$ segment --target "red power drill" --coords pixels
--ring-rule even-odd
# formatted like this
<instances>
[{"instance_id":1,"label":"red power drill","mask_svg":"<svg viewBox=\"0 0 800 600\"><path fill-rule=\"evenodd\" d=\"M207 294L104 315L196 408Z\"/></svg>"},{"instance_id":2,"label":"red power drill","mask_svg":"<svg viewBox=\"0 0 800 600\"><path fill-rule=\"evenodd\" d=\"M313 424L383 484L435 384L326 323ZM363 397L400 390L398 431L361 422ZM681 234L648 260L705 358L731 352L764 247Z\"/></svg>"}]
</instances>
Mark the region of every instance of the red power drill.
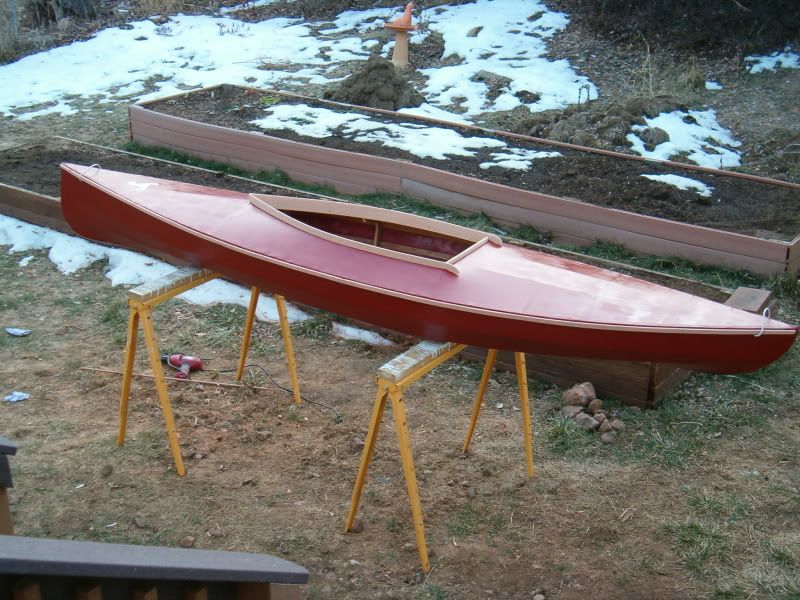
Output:
<instances>
[{"instance_id":1,"label":"red power drill","mask_svg":"<svg viewBox=\"0 0 800 600\"><path fill-rule=\"evenodd\" d=\"M165 355L161 357L163 363L175 369L176 370L175 377L179 379L189 379L189 372L203 369L203 361L201 358L178 353L175 354Z\"/></svg>"}]
</instances>

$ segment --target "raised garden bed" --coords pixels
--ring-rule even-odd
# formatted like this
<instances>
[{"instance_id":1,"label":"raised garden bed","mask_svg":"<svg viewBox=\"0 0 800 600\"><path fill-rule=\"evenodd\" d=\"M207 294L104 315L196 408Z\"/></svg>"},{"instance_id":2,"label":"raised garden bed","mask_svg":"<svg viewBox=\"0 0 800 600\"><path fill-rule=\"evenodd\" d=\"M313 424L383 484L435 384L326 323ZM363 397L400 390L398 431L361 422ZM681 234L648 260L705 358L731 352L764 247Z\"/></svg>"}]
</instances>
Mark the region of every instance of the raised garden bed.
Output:
<instances>
[{"instance_id":1,"label":"raised garden bed","mask_svg":"<svg viewBox=\"0 0 800 600\"><path fill-rule=\"evenodd\" d=\"M55 138L46 142L0 151L0 213L65 232L72 233L62 216L59 199L60 181L59 163L67 161L82 164L99 164L106 168L248 192L273 193L284 195L313 195L286 187L266 184L249 179L152 158L64 138ZM688 376L688 372L671 366L641 362L603 361L530 355L526 366L531 377L563 385L592 380L602 396L641 406L653 406L670 390ZM726 301L729 294L720 288L588 257L581 257L584 261L621 271L717 301ZM476 360L483 360L480 351L474 350L464 356ZM538 249L563 255L572 253L536 245ZM513 361L506 364L501 361L500 368L513 368Z\"/></svg>"},{"instance_id":2,"label":"raised garden bed","mask_svg":"<svg viewBox=\"0 0 800 600\"><path fill-rule=\"evenodd\" d=\"M298 181L329 185L343 193L360 194L381 191L402 193L465 212L483 212L502 224L514 225L528 224L547 232L555 239L583 245L600 239L619 243L637 252L684 257L698 262L749 270L763 275L799 271L800 262L800 185L686 165L648 161L635 157L486 130L285 94L225 85L135 105L130 108L131 138L141 144L162 146L251 170L280 169ZM401 149L337 136L317 138L284 130L265 132L251 121L265 117L270 106L297 103L348 113L364 114L365 118L389 124L435 125L466 137L503 140L505 148L482 147L472 157L422 158ZM558 152L561 156L534 159L533 167L527 171L485 165L499 162L494 153ZM646 175L677 175L693 179L712 189L709 197L642 177Z\"/></svg>"},{"instance_id":3,"label":"raised garden bed","mask_svg":"<svg viewBox=\"0 0 800 600\"><path fill-rule=\"evenodd\" d=\"M259 182L222 173L153 158L61 137L55 137L48 141L16 147L0 152L0 213L60 231L74 234L64 220L59 201L60 191L60 176L59 163L66 162L88 165L97 164L104 168L187 182L231 189L244 192L268 193L292 196L305 196L314 195L288 188Z\"/></svg>"}]
</instances>

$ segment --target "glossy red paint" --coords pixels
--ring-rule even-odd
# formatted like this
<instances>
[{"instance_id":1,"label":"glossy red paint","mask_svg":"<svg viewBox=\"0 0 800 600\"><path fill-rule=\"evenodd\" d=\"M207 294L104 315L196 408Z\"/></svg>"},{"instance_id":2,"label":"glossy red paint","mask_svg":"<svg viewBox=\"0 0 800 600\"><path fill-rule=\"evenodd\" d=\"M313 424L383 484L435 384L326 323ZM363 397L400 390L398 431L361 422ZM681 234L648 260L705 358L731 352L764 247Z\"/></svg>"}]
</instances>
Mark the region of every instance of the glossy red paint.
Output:
<instances>
[{"instance_id":1,"label":"glossy red paint","mask_svg":"<svg viewBox=\"0 0 800 600\"><path fill-rule=\"evenodd\" d=\"M362 251L302 231L251 206L246 194L81 166L64 164L62 168L62 207L68 223L82 236L109 244L171 257L176 261L212 269L236 282L257 286L311 306L431 340L449 341L508 350L578 357L674 363L696 370L735 372L755 370L779 358L793 344L798 328L620 274L523 248L486 244L456 263L459 273Z\"/></svg>"}]
</instances>

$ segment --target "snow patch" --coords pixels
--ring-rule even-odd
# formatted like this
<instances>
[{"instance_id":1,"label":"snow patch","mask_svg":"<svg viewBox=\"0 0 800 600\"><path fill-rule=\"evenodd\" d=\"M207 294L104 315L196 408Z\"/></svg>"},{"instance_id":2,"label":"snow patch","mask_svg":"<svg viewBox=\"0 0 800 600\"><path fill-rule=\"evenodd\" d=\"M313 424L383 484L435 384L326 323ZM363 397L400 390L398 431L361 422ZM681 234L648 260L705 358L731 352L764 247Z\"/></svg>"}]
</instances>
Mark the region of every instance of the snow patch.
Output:
<instances>
[{"instance_id":1,"label":"snow patch","mask_svg":"<svg viewBox=\"0 0 800 600\"><path fill-rule=\"evenodd\" d=\"M374 143L403 150L423 158L445 159L449 156L475 156L473 150L481 148L499 148L507 146L504 142L491 138L475 136L463 136L455 130L415 123L386 123L372 120L364 115L353 113L340 113L326 108L298 104L294 105L279 105L265 109L269 116L250 122L267 130L291 130L303 135L319 138L332 136L336 133L358 142Z\"/></svg>"},{"instance_id":2,"label":"snow patch","mask_svg":"<svg viewBox=\"0 0 800 600\"><path fill-rule=\"evenodd\" d=\"M713 188L700 181L685 177L671 174L658 175L654 174L642 174L641 176L648 179L664 183L678 188L682 190L687 190L691 189L695 190L697 194L703 197L711 197Z\"/></svg>"},{"instance_id":3,"label":"snow patch","mask_svg":"<svg viewBox=\"0 0 800 600\"><path fill-rule=\"evenodd\" d=\"M634 133L626 135L633 151L645 157L660 160L667 160L680 153L685 153L690 161L703 167L716 168L734 167L741 165L739 153L731 149L742 144L732 137L731 133L717 122L715 111L710 109L703 111L689 110L688 112L678 111L660 114L654 118L645 118L646 125L636 125L631 129L635 132L657 127L669 133L669 141L660 144L651 151L646 149L643 140Z\"/></svg>"},{"instance_id":4,"label":"snow patch","mask_svg":"<svg viewBox=\"0 0 800 600\"><path fill-rule=\"evenodd\" d=\"M392 341L374 332L343 324L336 322L332 322L332 333L338 337L348 340L353 340L362 341L375 346L389 347L395 345Z\"/></svg>"},{"instance_id":5,"label":"snow patch","mask_svg":"<svg viewBox=\"0 0 800 600\"><path fill-rule=\"evenodd\" d=\"M554 151L536 151L520 148L509 148L506 152L492 152L493 162L484 162L479 165L481 169L488 169L493 167L497 167L520 170L528 170L531 168L533 161L542 158L559 157L563 156L560 152Z\"/></svg>"},{"instance_id":6,"label":"snow patch","mask_svg":"<svg viewBox=\"0 0 800 600\"><path fill-rule=\"evenodd\" d=\"M330 76L331 70L348 61L363 61L382 44L383 53L391 51L391 43L362 39L368 31L382 29L385 22L396 17L399 10L383 8L343 12L330 22L305 22L299 19L275 18L253 23L234 18L235 10L268 4L276 0L260 0L221 11L221 16L177 15L161 25L146 19L100 31L88 39L29 56L0 67L0 115L27 119L49 114L73 115L80 105L148 100L201 87L226 83L289 89L341 80ZM565 27L569 19L562 13L550 11L541 1L479 0L471 4L439 6L422 11L420 20L428 25L411 37L413 43L423 40L431 32L439 32L445 40L445 55L461 57L459 64L420 71L427 80L423 92L430 103L416 112L450 120L467 119L483 111L508 110L523 104L535 111L557 108L576 102L580 94L597 97L596 87L585 77L577 74L566 60L547 59L547 39ZM471 79L483 69L511 81L496 98L488 99L489 85ZM476 26L483 26L476 38L467 38L467 33ZM462 117L449 112L451 106Z\"/></svg>"},{"instance_id":7,"label":"snow patch","mask_svg":"<svg viewBox=\"0 0 800 600\"><path fill-rule=\"evenodd\" d=\"M53 113L68 114L74 111L75 99L115 102L155 98L199 87L228 83L268 87L275 84L323 83L336 80L327 78L322 74L331 64L355 59L364 60L368 55L359 38L353 37L322 41L313 36L310 26L291 19L277 18L255 23L245 22L229 17L191 16L177 15L161 26L147 20L129 23L130 29L110 28L98 32L90 39L25 57L15 62L0 67L0 115L21 116L44 103L56 105L33 113L30 117ZM301 65L305 67L293 72L258 69L264 64L279 65ZM324 53L319 53L323 45L331 48Z\"/></svg>"},{"instance_id":8,"label":"snow patch","mask_svg":"<svg viewBox=\"0 0 800 600\"><path fill-rule=\"evenodd\" d=\"M113 286L124 284L136 285L165 275L175 270L175 266L148 256L122 249L99 245L80 238L24 222L0 214L0 246L10 246L8 253L50 248L49 258L61 272L68 275L88 266L99 260L108 260L108 266L105 272ZM224 303L236 304L247 307L249 303L250 291L243 287L217 278L178 296L188 302L201 305ZM278 321L277 307L273 299L262 294L255 314L261 320ZM286 306L290 322L306 320L310 316L290 304ZM20 263L33 257L25 257Z\"/></svg>"},{"instance_id":9,"label":"snow patch","mask_svg":"<svg viewBox=\"0 0 800 600\"><path fill-rule=\"evenodd\" d=\"M550 11L541 1L523 2L516 0L478 0L473 3L451 6L447 5L422 11L421 19L427 22L429 29L442 35L445 43L443 58L456 56L462 58L461 64L419 70L429 79L423 92L430 104L440 107L454 105L468 117L486 111L510 110L524 104L534 111L560 108L576 102L582 90L591 98L597 98L597 90L588 78L575 73L567 60L548 61L546 40L567 26L569 19L564 13ZM493 100L488 99L489 85L472 79L481 69L511 80L508 86ZM469 32L478 26L482 27L476 37L466 37ZM524 92L532 94L535 100L523 102ZM535 20L528 20L533 15L540 15Z\"/></svg>"},{"instance_id":10,"label":"snow patch","mask_svg":"<svg viewBox=\"0 0 800 600\"><path fill-rule=\"evenodd\" d=\"M800 68L800 54L792 51L787 47L783 52L774 52L768 55L751 55L744 58L745 62L752 63L746 67L750 73L756 74L766 70L775 71L780 68L792 69L796 69Z\"/></svg>"}]
</instances>

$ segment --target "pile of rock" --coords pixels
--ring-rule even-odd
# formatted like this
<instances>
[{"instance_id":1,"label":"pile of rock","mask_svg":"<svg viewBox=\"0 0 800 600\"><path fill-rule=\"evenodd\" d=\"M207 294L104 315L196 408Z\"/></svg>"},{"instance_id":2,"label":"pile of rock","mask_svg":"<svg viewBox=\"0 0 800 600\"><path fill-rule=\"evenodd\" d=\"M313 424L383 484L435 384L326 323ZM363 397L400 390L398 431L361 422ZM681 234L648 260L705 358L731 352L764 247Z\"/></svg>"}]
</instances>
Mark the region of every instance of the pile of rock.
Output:
<instances>
[{"instance_id":1,"label":"pile of rock","mask_svg":"<svg viewBox=\"0 0 800 600\"><path fill-rule=\"evenodd\" d=\"M600 439L603 443L610 444L615 442L619 433L624 430L625 424L612 413L603 408L603 401L597 398L594 385L590 382L585 382L574 386L562 393L562 400L564 405L561 410L561 414L572 419L584 430L600 433Z\"/></svg>"},{"instance_id":2,"label":"pile of rock","mask_svg":"<svg viewBox=\"0 0 800 600\"><path fill-rule=\"evenodd\" d=\"M636 97L628 99L625 103L593 101L570 106L564 109L543 111L524 117L512 127L515 132L557 141L574 143L585 146L629 151L629 142L627 138L633 125L646 125L645 117L653 118L664 112L671 112L677 110L687 110L687 106L668 96ZM649 128L638 133L648 150L652 150L659 144L669 140L669 134L661 128Z\"/></svg>"}]
</instances>

